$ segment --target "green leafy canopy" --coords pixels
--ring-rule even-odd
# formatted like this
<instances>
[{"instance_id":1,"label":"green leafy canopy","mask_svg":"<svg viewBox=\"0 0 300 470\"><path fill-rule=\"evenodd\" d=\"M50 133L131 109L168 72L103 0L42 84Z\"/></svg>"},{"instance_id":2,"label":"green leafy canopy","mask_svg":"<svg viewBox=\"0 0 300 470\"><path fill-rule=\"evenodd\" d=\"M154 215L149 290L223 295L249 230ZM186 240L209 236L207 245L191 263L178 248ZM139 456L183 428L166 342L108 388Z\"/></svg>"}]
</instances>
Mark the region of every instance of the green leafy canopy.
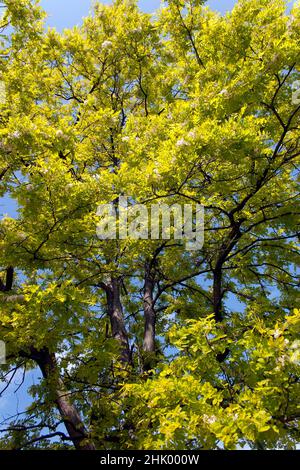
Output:
<instances>
[{"instance_id":1,"label":"green leafy canopy","mask_svg":"<svg viewBox=\"0 0 300 470\"><path fill-rule=\"evenodd\" d=\"M254 449L293 448L299 443L299 282L299 207L300 103L297 88L300 78L300 6L297 2L290 12L282 0L240 0L225 17L211 10L201 0L169 0L153 15L141 12L134 0L115 0L110 7L97 2L91 15L79 26L60 32L44 26L45 15L37 2L28 0L4 0L0 29L0 196L12 198L19 208L17 217L3 216L0 222L0 339L6 343L7 363L0 368L2 396L12 387L14 374L37 370L38 382L28 390L32 404L23 412L0 423L0 449L48 449L235 449L247 446ZM141 204L202 204L205 208L205 241L202 250L188 251L176 240L100 240L97 236L97 206L117 201L122 194Z\"/></svg>"}]
</instances>

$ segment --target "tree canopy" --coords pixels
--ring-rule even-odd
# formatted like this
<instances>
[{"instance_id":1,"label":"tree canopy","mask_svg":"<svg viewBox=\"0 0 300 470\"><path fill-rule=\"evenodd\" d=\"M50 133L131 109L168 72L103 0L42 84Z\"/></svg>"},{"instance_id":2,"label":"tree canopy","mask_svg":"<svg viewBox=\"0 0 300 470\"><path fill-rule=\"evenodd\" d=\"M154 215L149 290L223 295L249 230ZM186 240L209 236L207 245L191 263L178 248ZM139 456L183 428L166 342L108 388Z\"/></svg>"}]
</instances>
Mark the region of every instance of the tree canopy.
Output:
<instances>
[{"instance_id":1,"label":"tree canopy","mask_svg":"<svg viewBox=\"0 0 300 470\"><path fill-rule=\"evenodd\" d=\"M40 381L28 390L33 402L26 410L0 423L0 449L234 449L248 446L253 449L294 448L299 441L299 379L300 352L299 267L299 209L300 102L295 85L300 79L300 5L287 12L287 2L276 0L239 0L231 12L224 16L212 11L201 0L167 0L154 15L142 13L134 0L115 0L110 7L97 3L92 14L83 20L83 25L59 32L44 26L45 13L34 0L2 1L0 75L5 92L0 101L0 196L11 197L18 206L18 217L4 216L0 222L0 339L6 343L7 363L0 370L3 397L16 371L39 370ZM204 243L202 249L189 251L182 240L129 239L101 240L97 235L97 208L102 204L115 204L125 194L133 204L202 204L205 209Z\"/></svg>"}]
</instances>

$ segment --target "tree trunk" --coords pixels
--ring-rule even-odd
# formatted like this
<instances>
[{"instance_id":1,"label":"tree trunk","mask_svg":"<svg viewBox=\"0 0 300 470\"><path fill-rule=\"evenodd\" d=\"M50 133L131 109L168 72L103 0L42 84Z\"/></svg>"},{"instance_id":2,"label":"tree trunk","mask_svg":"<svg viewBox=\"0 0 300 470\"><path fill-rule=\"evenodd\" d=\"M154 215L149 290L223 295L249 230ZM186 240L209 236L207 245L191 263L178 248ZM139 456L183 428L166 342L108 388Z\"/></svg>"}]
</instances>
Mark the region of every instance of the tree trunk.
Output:
<instances>
[{"instance_id":1,"label":"tree trunk","mask_svg":"<svg viewBox=\"0 0 300 470\"><path fill-rule=\"evenodd\" d=\"M222 299L223 295L222 288L222 269L221 267L217 267L214 272L213 287L213 306L215 318L216 322L221 322L223 318L222 311Z\"/></svg>"},{"instance_id":2,"label":"tree trunk","mask_svg":"<svg viewBox=\"0 0 300 470\"><path fill-rule=\"evenodd\" d=\"M144 333L143 350L146 352L156 352L155 339L156 318L156 314L154 308L153 294L154 288L154 280L151 276L147 268L146 267L146 272L144 288L144 294L143 298L144 304Z\"/></svg>"},{"instance_id":3,"label":"tree trunk","mask_svg":"<svg viewBox=\"0 0 300 470\"><path fill-rule=\"evenodd\" d=\"M62 380L60 377L56 361L55 354L49 352L48 348L44 347L41 351L31 346L30 351L30 355L21 351L20 356L29 358L35 361L38 365L45 379L47 379L56 404L71 440L77 450L96 450L94 444L89 440L87 431L75 407L71 402ZM8 267L6 271L6 281L5 285L0 279L0 291L7 292L11 291L13 285L14 269L13 267ZM7 301L24 301L24 295L14 295L4 299Z\"/></svg>"},{"instance_id":4,"label":"tree trunk","mask_svg":"<svg viewBox=\"0 0 300 470\"><path fill-rule=\"evenodd\" d=\"M120 279L112 278L110 283L106 287L107 302L108 308L108 312L110 320L112 332L113 337L120 343L121 347L121 353L120 358L122 362L127 363L131 363L131 355L129 345L128 337L125 325L123 314L123 309L121 301L120 292Z\"/></svg>"},{"instance_id":5,"label":"tree trunk","mask_svg":"<svg viewBox=\"0 0 300 470\"><path fill-rule=\"evenodd\" d=\"M59 375L55 355L46 348L39 350L31 347L31 351L30 358L36 361L42 373L44 378L48 380L53 395L60 414L70 437L77 451L78 450L96 450L94 445L88 436L88 433L75 406L70 401L62 380Z\"/></svg>"}]
</instances>

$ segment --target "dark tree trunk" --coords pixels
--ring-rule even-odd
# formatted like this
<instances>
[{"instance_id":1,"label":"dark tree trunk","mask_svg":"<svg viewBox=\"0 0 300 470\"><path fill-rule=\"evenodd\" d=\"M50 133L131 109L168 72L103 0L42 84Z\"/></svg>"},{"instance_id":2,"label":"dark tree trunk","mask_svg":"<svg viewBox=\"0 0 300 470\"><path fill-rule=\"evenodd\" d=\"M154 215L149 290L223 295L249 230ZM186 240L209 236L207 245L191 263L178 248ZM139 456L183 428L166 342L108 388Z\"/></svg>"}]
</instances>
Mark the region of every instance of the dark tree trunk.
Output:
<instances>
[{"instance_id":1,"label":"dark tree trunk","mask_svg":"<svg viewBox=\"0 0 300 470\"><path fill-rule=\"evenodd\" d=\"M145 320L144 329L144 333L143 350L146 352L155 352L156 350L155 342L156 328L156 313L154 309L153 290L154 292L154 279L149 272L149 270L146 266L145 282L144 287L143 299L144 305L144 322Z\"/></svg>"},{"instance_id":2,"label":"dark tree trunk","mask_svg":"<svg viewBox=\"0 0 300 470\"><path fill-rule=\"evenodd\" d=\"M30 358L34 360L38 365L44 377L48 382L56 404L63 421L68 432L69 436L77 450L96 450L94 445L89 438L88 433L75 406L71 402L62 380L60 377L54 353L53 355L46 347L41 350L37 350L31 346L31 351Z\"/></svg>"},{"instance_id":3,"label":"dark tree trunk","mask_svg":"<svg viewBox=\"0 0 300 470\"><path fill-rule=\"evenodd\" d=\"M6 279L5 284L0 278L0 291L3 292L8 292L12 289L13 283L14 272L14 268L10 266L6 270Z\"/></svg>"},{"instance_id":4,"label":"dark tree trunk","mask_svg":"<svg viewBox=\"0 0 300 470\"><path fill-rule=\"evenodd\" d=\"M50 389L54 397L54 400L68 432L69 436L77 450L96 450L94 444L89 440L87 431L75 407L69 399L68 394L60 377L56 361L55 354L49 352L48 348L44 347L41 351L31 346L29 354L22 351L19 352L20 356L32 359L37 363L44 377L48 381ZM7 292L11 291L13 285L14 271L14 267L8 267L6 271L6 280L5 285L0 279L0 291ZM24 296L23 295L7 297L6 301L13 300L24 301Z\"/></svg>"},{"instance_id":5,"label":"dark tree trunk","mask_svg":"<svg viewBox=\"0 0 300 470\"><path fill-rule=\"evenodd\" d=\"M215 319L217 322L221 322L223 318L222 311L222 299L223 295L222 288L222 269L223 268L219 267L214 271L213 286L213 307L214 311Z\"/></svg>"},{"instance_id":6,"label":"dark tree trunk","mask_svg":"<svg viewBox=\"0 0 300 470\"><path fill-rule=\"evenodd\" d=\"M131 355L128 338L123 315L123 309L121 301L121 297L120 293L121 287L121 283L120 279L112 278L110 283L105 287L107 298L108 313L110 320L112 332L113 337L120 343L121 349L121 354L120 358L122 362L127 363L131 363Z\"/></svg>"}]
</instances>

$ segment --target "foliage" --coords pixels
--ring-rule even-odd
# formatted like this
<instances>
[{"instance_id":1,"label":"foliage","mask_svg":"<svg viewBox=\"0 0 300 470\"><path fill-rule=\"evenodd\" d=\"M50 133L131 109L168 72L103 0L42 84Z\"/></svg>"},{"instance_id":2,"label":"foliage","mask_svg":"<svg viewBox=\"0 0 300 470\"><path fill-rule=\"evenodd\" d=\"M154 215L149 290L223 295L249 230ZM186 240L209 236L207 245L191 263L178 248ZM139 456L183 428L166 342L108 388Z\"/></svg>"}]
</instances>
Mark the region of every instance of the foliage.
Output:
<instances>
[{"instance_id":1,"label":"foliage","mask_svg":"<svg viewBox=\"0 0 300 470\"><path fill-rule=\"evenodd\" d=\"M298 286L299 195L298 184L300 104L293 97L293 85L299 79L300 9L298 3L289 14L282 0L239 0L231 12L222 17L197 0L168 0L154 16L140 12L134 0L115 0L111 7L96 3L94 13L77 26L62 33L44 27L44 15L37 2L5 0L1 28L0 76L5 86L5 99L0 102L0 195L14 199L18 206L18 217L4 216L0 223L0 338L7 343L7 365L1 368L2 385L12 383L13 370L39 369L43 378L29 390L33 404L21 415L2 425L1 448L79 448L202 449L235 448L247 445L253 448L294 448L299 440L299 333ZM201 250L187 251L183 242L152 240L100 240L96 234L98 205L115 202L120 195L128 195L134 203L201 204L205 206L205 243ZM144 347L150 306L150 327L156 327L155 347ZM80 438L69 430L66 411L71 409Z\"/></svg>"}]
</instances>

